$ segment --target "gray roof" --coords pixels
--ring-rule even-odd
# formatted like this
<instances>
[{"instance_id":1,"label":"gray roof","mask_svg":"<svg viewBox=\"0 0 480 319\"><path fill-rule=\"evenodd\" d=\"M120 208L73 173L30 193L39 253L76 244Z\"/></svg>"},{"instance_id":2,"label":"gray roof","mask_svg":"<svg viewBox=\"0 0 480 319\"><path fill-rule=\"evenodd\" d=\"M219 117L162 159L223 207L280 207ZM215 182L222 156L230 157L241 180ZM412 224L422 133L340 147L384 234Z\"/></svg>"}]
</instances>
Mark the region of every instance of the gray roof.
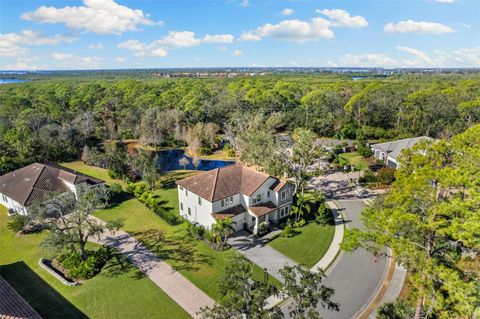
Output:
<instances>
[{"instance_id":1,"label":"gray roof","mask_svg":"<svg viewBox=\"0 0 480 319\"><path fill-rule=\"evenodd\" d=\"M10 285L4 278L0 276L0 318L13 319L42 319L40 315L36 312L24 298L15 290Z\"/></svg>"},{"instance_id":2,"label":"gray roof","mask_svg":"<svg viewBox=\"0 0 480 319\"><path fill-rule=\"evenodd\" d=\"M103 183L104 181L79 173L75 171L55 164L47 163L34 163L4 175L0 177L0 192L22 205L27 206L31 205L36 200L40 200L48 192L66 192L70 190L62 180L72 184L78 184L85 183L92 185Z\"/></svg>"},{"instance_id":3,"label":"gray roof","mask_svg":"<svg viewBox=\"0 0 480 319\"><path fill-rule=\"evenodd\" d=\"M426 136L421 136L419 137L409 138L398 140L383 143L375 144L371 145L371 147L378 150L386 153L390 157L396 159L400 154L402 150L411 148L417 143L424 140L431 140L431 138Z\"/></svg>"}]
</instances>

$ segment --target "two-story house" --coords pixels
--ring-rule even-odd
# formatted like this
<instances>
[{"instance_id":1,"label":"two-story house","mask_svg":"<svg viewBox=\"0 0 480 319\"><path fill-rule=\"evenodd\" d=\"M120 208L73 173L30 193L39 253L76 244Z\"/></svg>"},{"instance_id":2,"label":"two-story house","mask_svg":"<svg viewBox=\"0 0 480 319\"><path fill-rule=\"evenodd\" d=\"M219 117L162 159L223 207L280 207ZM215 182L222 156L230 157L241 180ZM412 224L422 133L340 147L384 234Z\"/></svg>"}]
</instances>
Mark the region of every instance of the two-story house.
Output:
<instances>
[{"instance_id":1,"label":"two-story house","mask_svg":"<svg viewBox=\"0 0 480 319\"><path fill-rule=\"evenodd\" d=\"M95 190L99 196L104 196L104 181L79 173L75 171L55 164L45 163L34 163L4 175L0 177L0 205L4 206L12 213L18 213L24 215L28 214L28 209L35 201L40 201L49 193L61 194L69 192L73 193L77 199L89 190Z\"/></svg>"},{"instance_id":2,"label":"two-story house","mask_svg":"<svg viewBox=\"0 0 480 319\"><path fill-rule=\"evenodd\" d=\"M249 229L256 233L259 226L262 222L271 223L277 223L288 216L291 210L293 191L293 186L285 181L238 164L235 164L215 169L177 181L180 214L189 221L209 228L216 223L216 219L231 218L234 222L235 230Z\"/></svg>"}]
</instances>

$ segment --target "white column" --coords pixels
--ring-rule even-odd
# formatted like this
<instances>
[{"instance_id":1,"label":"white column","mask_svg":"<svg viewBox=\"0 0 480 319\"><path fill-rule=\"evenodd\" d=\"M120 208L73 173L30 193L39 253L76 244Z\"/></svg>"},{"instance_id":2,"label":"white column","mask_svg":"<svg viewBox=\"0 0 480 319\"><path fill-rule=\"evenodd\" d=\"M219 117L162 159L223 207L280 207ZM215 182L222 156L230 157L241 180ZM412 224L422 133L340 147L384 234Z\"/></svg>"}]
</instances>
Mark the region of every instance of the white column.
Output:
<instances>
[{"instance_id":1,"label":"white column","mask_svg":"<svg viewBox=\"0 0 480 319\"><path fill-rule=\"evenodd\" d=\"M254 233L256 234L258 230L259 222L259 220L257 216L255 216L255 220Z\"/></svg>"}]
</instances>

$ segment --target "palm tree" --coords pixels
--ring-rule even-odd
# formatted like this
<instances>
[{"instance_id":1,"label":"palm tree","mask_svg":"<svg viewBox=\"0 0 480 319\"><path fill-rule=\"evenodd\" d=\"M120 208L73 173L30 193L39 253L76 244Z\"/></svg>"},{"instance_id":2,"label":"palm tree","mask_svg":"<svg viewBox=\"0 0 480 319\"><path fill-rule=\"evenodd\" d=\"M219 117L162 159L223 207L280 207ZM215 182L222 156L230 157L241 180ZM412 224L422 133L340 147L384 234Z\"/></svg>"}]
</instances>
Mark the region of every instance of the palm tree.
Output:
<instances>
[{"instance_id":1,"label":"palm tree","mask_svg":"<svg viewBox=\"0 0 480 319\"><path fill-rule=\"evenodd\" d=\"M223 219L217 219L215 226L215 227L223 240L221 244L222 249L225 245L226 245L228 237L235 232L235 228L233 227L234 221L230 218L227 218Z\"/></svg>"},{"instance_id":2,"label":"palm tree","mask_svg":"<svg viewBox=\"0 0 480 319\"><path fill-rule=\"evenodd\" d=\"M311 208L303 192L301 193L297 193L296 203L295 204L292 208L291 214L295 215L295 220L296 222L300 221L300 217L304 215L305 213L309 213Z\"/></svg>"}]
</instances>

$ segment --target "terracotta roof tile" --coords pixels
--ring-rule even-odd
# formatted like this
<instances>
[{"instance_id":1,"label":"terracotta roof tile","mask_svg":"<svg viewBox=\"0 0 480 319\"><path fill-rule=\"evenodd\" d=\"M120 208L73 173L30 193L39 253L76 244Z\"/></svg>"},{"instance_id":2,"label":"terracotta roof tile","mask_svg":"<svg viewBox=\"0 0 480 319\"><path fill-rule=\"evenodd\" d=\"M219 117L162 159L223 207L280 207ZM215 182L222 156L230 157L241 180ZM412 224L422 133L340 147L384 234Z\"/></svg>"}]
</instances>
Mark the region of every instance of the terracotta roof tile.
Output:
<instances>
[{"instance_id":1,"label":"terracotta roof tile","mask_svg":"<svg viewBox=\"0 0 480 319\"><path fill-rule=\"evenodd\" d=\"M41 317L28 303L17 291L13 289L4 278L0 276L0 318L15 319L41 319Z\"/></svg>"},{"instance_id":2,"label":"terracotta roof tile","mask_svg":"<svg viewBox=\"0 0 480 319\"><path fill-rule=\"evenodd\" d=\"M89 184L96 184L103 183L103 181L74 171L56 164L44 163L34 163L4 175L0 177L0 193L4 194L8 197L25 206L29 206L36 200L40 199L48 192L65 192L69 190L62 180L75 184L86 182Z\"/></svg>"},{"instance_id":3,"label":"terracotta roof tile","mask_svg":"<svg viewBox=\"0 0 480 319\"><path fill-rule=\"evenodd\" d=\"M267 174L259 172L239 164L234 164L220 168L219 168L200 174L177 181L176 183L190 191L211 202L219 200L240 193L250 196L256 190L271 176Z\"/></svg>"},{"instance_id":4,"label":"terracotta roof tile","mask_svg":"<svg viewBox=\"0 0 480 319\"><path fill-rule=\"evenodd\" d=\"M256 216L256 217L260 217L269 213L277 208L277 207L273 202L269 201L270 202L263 203L257 204L259 205L251 206L249 208L250 212Z\"/></svg>"}]
</instances>

